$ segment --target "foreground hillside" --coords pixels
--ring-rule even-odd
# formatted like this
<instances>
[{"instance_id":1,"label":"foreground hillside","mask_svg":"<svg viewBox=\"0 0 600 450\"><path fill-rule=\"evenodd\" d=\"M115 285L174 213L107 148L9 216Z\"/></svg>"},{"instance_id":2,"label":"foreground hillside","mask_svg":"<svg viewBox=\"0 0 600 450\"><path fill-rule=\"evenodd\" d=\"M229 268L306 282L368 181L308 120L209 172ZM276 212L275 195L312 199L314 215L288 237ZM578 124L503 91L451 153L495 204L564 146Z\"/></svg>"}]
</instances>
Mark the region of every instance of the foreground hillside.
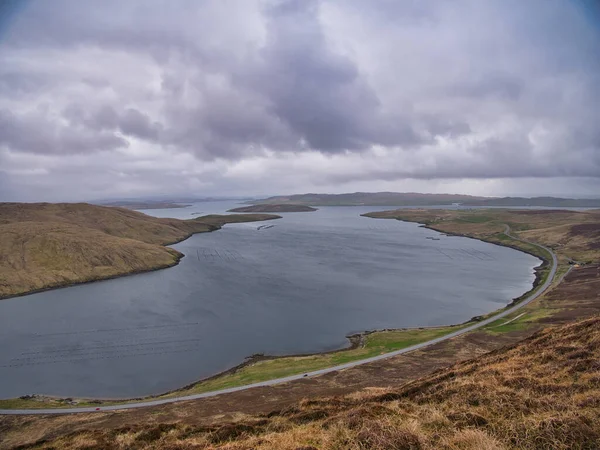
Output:
<instances>
[{"instance_id":1,"label":"foreground hillside","mask_svg":"<svg viewBox=\"0 0 600 450\"><path fill-rule=\"evenodd\" d=\"M466 450L517 449L600 449L600 317L590 319L544 330L520 343L450 367L408 384L394 388L367 389L344 397L320 398L302 401L293 406L258 416L247 416L235 421L199 425L163 421L160 414L149 422L124 425L119 419L120 413L112 413L114 426L90 429L77 425L77 431L55 434L20 448L81 449L85 448L178 449L196 448L249 449L462 449ZM60 420L81 422L75 415Z\"/></svg>"},{"instance_id":2,"label":"foreground hillside","mask_svg":"<svg viewBox=\"0 0 600 450\"><path fill-rule=\"evenodd\" d=\"M83 204L41 204L1 203L0 208L0 298L58 286L174 266L183 255L165 246L182 240L193 234L215 230L226 223L243 221L264 220L278 217L262 214L244 215L207 216L191 220L161 219L125 209Z\"/></svg>"}]
</instances>

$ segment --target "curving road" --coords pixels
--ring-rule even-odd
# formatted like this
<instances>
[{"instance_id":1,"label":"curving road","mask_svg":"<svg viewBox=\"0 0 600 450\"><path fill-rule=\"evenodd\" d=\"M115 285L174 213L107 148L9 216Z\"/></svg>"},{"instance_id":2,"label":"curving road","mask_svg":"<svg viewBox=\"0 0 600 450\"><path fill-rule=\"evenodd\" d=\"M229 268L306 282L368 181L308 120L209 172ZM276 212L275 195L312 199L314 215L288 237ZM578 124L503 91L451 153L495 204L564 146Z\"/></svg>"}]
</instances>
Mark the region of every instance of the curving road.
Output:
<instances>
[{"instance_id":1,"label":"curving road","mask_svg":"<svg viewBox=\"0 0 600 450\"><path fill-rule=\"evenodd\" d=\"M0 410L0 415L30 415L63 414L84 413L120 410L155 406L182 401L200 399L260 387L271 386L301 379L308 377L313 377L389 358L414 351L458 336L485 326L518 310L536 299L548 289L554 279L558 264L557 257L551 249L536 243L511 235L509 226L505 225L505 234L513 239L534 245L547 251L552 257L552 267L549 275L541 287L533 292L516 305L501 312L489 318L467 327L437 338L392 352L365 359L306 373L225 389L209 392L185 396L117 405L94 407L39 409L20 409Z\"/></svg>"}]
</instances>

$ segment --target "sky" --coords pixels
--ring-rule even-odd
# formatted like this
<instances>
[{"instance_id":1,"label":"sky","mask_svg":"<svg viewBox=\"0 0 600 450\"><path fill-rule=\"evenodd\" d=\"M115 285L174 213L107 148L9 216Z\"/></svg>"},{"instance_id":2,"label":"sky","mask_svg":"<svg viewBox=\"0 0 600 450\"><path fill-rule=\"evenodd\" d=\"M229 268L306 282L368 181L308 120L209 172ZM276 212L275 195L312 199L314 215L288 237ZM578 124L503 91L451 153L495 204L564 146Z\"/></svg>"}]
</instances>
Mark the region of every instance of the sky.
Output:
<instances>
[{"instance_id":1,"label":"sky","mask_svg":"<svg viewBox=\"0 0 600 450\"><path fill-rule=\"evenodd\" d=\"M393 191L492 195L540 195L600 197L600 7L595 0L223 0L5 0L0 3L0 201L62 201L159 196L254 196L315 192Z\"/></svg>"}]
</instances>

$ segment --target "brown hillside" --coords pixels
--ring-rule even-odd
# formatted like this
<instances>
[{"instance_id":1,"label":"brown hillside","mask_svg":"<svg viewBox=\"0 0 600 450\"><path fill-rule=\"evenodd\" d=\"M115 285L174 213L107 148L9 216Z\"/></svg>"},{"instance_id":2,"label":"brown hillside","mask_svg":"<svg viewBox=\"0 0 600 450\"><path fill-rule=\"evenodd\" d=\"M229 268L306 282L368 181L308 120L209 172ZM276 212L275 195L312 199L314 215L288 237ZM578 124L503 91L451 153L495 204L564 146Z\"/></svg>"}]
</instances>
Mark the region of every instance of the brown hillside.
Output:
<instances>
[{"instance_id":1,"label":"brown hillside","mask_svg":"<svg viewBox=\"0 0 600 450\"><path fill-rule=\"evenodd\" d=\"M264 220L278 217L258 214L248 215L207 216L191 220L159 219L132 210L83 204L56 204L40 203L36 204L2 203L0 207L0 298L48 288L167 267L176 264L183 254L163 246L185 239L194 233L213 231L226 223L243 221Z\"/></svg>"},{"instance_id":2,"label":"brown hillside","mask_svg":"<svg viewBox=\"0 0 600 450\"><path fill-rule=\"evenodd\" d=\"M349 449L455 449L472 450L515 449L600 449L600 317L544 330L520 343L438 371L429 376L395 389L369 389L346 396L305 400L293 406L261 416L245 417L233 422L199 425L161 421L159 416L152 422L87 430L77 425L78 431L49 435L45 439L19 448L74 449L92 448L153 449L282 449ZM76 416L66 416L60 420L79 422ZM10 437L13 442L20 440L13 430ZM116 418L122 413L112 413Z\"/></svg>"}]
</instances>

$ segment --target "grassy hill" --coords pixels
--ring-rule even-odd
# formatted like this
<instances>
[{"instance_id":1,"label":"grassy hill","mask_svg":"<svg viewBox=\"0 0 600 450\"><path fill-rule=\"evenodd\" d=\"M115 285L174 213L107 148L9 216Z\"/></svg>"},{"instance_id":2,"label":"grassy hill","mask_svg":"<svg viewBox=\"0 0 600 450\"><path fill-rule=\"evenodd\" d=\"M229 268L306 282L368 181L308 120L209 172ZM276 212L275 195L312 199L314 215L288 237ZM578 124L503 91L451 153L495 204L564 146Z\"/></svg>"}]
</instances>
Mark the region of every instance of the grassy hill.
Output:
<instances>
[{"instance_id":1,"label":"grassy hill","mask_svg":"<svg viewBox=\"0 0 600 450\"><path fill-rule=\"evenodd\" d=\"M209 216L188 220L154 218L138 212L120 208L98 206L82 203L75 204L23 203L0 203L0 298L27 293L38 290L169 267L177 263L183 254L164 246L183 240L195 233L217 230L225 223L273 219L279 217L265 214Z\"/></svg>"}]
</instances>

